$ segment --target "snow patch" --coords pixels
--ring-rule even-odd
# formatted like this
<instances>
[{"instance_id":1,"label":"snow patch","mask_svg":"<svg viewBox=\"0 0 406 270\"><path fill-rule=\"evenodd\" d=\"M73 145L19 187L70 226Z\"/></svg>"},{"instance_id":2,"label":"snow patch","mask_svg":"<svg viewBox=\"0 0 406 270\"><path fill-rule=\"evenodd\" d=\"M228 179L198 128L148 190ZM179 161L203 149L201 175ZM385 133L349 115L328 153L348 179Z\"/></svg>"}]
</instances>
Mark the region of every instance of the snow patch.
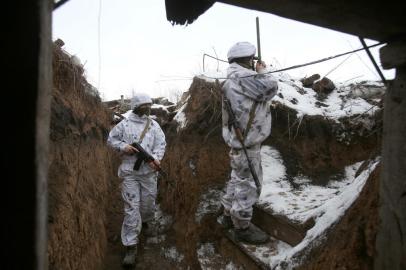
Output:
<instances>
[{"instance_id":1,"label":"snow patch","mask_svg":"<svg viewBox=\"0 0 406 270\"><path fill-rule=\"evenodd\" d=\"M186 101L174 117L173 120L175 120L179 125L177 129L178 132L187 126L187 121L186 116L184 112L185 109L187 104L187 101Z\"/></svg>"},{"instance_id":2,"label":"snow patch","mask_svg":"<svg viewBox=\"0 0 406 270\"><path fill-rule=\"evenodd\" d=\"M290 260L297 254L308 246L315 243L325 232L331 226L344 215L345 212L357 198L370 174L375 168L379 162L379 158L370 162L367 168L356 177L354 176L362 163L362 161L346 167L343 177L340 181L332 180L324 187L309 184L310 180L303 176L295 177L294 181L301 184L298 189L294 189L286 178L286 170L283 164L282 158L277 150L268 146L262 146L261 153L264 176L262 193L259 199L259 204L264 207L272 209L273 212L286 216L292 220L304 222L310 218L315 218L315 226L310 229L301 243L294 247L283 245L278 245L276 254L266 258L259 257L262 261L267 261L271 268L278 266L279 267Z\"/></svg>"},{"instance_id":3,"label":"snow patch","mask_svg":"<svg viewBox=\"0 0 406 270\"><path fill-rule=\"evenodd\" d=\"M176 248L177 247L172 247L168 248L162 248L163 254L165 258L170 260L174 262L180 263L184 258L184 255L179 252Z\"/></svg>"},{"instance_id":4,"label":"snow patch","mask_svg":"<svg viewBox=\"0 0 406 270\"><path fill-rule=\"evenodd\" d=\"M220 190L213 189L209 190L201 196L200 201L195 214L195 222L200 223L203 217L208 214L213 214L219 211L221 207L221 201L222 191Z\"/></svg>"}]
</instances>

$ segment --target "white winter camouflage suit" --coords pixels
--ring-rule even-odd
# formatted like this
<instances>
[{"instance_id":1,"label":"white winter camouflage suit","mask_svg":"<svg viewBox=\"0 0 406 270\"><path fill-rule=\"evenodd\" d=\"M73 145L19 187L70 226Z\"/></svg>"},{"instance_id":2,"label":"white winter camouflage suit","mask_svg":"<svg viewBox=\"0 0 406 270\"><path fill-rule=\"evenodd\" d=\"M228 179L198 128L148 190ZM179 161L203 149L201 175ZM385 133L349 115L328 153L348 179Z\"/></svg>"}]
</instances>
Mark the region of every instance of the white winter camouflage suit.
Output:
<instances>
[{"instance_id":1,"label":"white winter camouflage suit","mask_svg":"<svg viewBox=\"0 0 406 270\"><path fill-rule=\"evenodd\" d=\"M223 87L223 93L230 102L238 123L243 132L246 129L249 118L250 112L254 102L258 102L252 124L245 139L245 143L248 153L259 179L262 185L262 171L260 151L261 143L270 135L271 129L271 121L270 100L276 95L278 87L277 83L272 76L258 73L249 69L243 67L236 63L231 63L227 71L227 79ZM222 199L225 214L231 216L235 228L240 229L248 227L252 216L253 206L258 200L256 185L249 169L248 162L233 128L229 129L228 122L229 117L223 103L223 127L222 131L224 140L231 148L230 154L231 168L231 176L226 188L226 193ZM248 75L256 75L251 77L241 78Z\"/></svg>"},{"instance_id":2,"label":"white winter camouflage suit","mask_svg":"<svg viewBox=\"0 0 406 270\"><path fill-rule=\"evenodd\" d=\"M140 117L132 112L128 118L124 119L113 128L109 134L108 143L111 146L122 154L122 162L118 170L118 176L123 179L122 186L122 197L124 201L124 219L121 234L122 242L124 246L130 246L138 244L138 237L142 226L142 222L148 222L154 218L155 208L155 202L157 194L157 173L152 170L149 165L144 162L138 171L132 170L136 161L136 155L128 155L123 152L125 146L139 140L147 121L147 116ZM166 145L165 136L158 123L150 118L151 123L142 141L141 146L157 160L161 160L164 155Z\"/></svg>"}]
</instances>

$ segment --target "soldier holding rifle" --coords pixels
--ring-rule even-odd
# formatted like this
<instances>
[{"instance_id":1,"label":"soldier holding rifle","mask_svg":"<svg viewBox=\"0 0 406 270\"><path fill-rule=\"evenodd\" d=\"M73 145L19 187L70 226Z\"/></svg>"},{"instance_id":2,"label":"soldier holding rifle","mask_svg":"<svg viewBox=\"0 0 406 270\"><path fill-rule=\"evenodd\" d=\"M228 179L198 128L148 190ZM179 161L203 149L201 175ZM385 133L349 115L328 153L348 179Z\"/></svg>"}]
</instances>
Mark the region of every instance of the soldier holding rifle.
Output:
<instances>
[{"instance_id":1,"label":"soldier holding rifle","mask_svg":"<svg viewBox=\"0 0 406 270\"><path fill-rule=\"evenodd\" d=\"M131 107L133 110L129 117L123 120L113 128L109 134L108 144L122 154L122 163L119 168L118 172L118 176L123 179L122 186L122 197L124 201L124 220L122 226L121 237L123 245L127 248L126 254L123 260L123 266L135 266L138 240L141 228L148 234L154 234L156 227L154 223L155 206L155 202L157 194L157 171L161 171L159 161L163 158L166 145L165 136L158 123L149 117L151 109L152 101L148 95L144 94L137 94L132 98ZM141 163L139 159L143 159Z\"/></svg>"},{"instance_id":2,"label":"soldier holding rifle","mask_svg":"<svg viewBox=\"0 0 406 270\"><path fill-rule=\"evenodd\" d=\"M223 109L222 113L223 125L222 131L224 140L231 148L229 155L231 164L231 175L226 187L226 193L221 200L224 210L222 222L226 228L233 228L236 240L253 244L261 244L267 242L269 238L267 234L251 223L253 205L257 202L261 190L262 172L260 150L261 144L271 133L271 121L270 100L276 95L278 87L277 81L270 75L263 73L266 67L265 63L259 60L254 66L256 47L248 42L239 42L230 48L228 55L229 66L227 72L227 79L223 86Z\"/></svg>"}]
</instances>

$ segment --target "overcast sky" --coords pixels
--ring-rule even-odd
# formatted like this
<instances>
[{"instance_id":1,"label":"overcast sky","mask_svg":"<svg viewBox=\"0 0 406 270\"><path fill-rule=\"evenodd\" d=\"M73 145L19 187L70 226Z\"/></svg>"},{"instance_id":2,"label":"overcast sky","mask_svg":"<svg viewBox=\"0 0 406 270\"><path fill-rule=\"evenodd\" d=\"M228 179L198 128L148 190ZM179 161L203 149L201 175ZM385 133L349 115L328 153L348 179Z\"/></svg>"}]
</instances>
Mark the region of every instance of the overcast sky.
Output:
<instances>
[{"instance_id":1,"label":"overcast sky","mask_svg":"<svg viewBox=\"0 0 406 270\"><path fill-rule=\"evenodd\" d=\"M260 22L262 57L265 62L279 68L305 63L362 47L358 37L260 12L217 3L192 24L187 26L173 26L166 19L165 0L138 1L130 0L111 1L99 0L71 0L53 12L53 40L60 38L65 42L64 50L79 57L85 68L88 81L98 88L104 100L119 99L121 94L130 98L133 92L145 92L154 97L165 96L175 99L176 93L187 90L193 76L202 73L202 58L204 53L215 55L222 59L226 59L228 49L237 41L248 41L256 45L255 17L259 17ZM380 80L365 52L359 52L350 57L327 77L335 81ZM322 76L326 74L343 61L346 56L327 62L287 72L293 77L303 77L318 73ZM205 70L213 71L217 70L217 62L206 58ZM379 64L379 46L370 50ZM394 78L394 71L383 71L387 79ZM227 63L220 63L219 68L224 71L227 67ZM368 46L376 41L367 40Z\"/></svg>"}]
</instances>

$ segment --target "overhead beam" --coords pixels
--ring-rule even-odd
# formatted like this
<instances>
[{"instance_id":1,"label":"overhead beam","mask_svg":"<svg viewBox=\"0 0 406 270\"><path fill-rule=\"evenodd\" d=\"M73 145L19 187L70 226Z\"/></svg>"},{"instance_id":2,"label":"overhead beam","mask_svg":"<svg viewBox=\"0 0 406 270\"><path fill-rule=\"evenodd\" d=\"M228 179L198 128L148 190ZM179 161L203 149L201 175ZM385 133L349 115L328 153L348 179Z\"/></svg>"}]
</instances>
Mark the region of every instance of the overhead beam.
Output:
<instances>
[{"instance_id":1,"label":"overhead beam","mask_svg":"<svg viewBox=\"0 0 406 270\"><path fill-rule=\"evenodd\" d=\"M287 18L351 34L358 36L375 40L384 41L406 34L406 16L404 16L404 10L399 6L399 2L394 0L382 1L368 1L364 0L360 1L314 0L271 0L267 1L263 0L220 0L219 2L270 13Z\"/></svg>"}]
</instances>

